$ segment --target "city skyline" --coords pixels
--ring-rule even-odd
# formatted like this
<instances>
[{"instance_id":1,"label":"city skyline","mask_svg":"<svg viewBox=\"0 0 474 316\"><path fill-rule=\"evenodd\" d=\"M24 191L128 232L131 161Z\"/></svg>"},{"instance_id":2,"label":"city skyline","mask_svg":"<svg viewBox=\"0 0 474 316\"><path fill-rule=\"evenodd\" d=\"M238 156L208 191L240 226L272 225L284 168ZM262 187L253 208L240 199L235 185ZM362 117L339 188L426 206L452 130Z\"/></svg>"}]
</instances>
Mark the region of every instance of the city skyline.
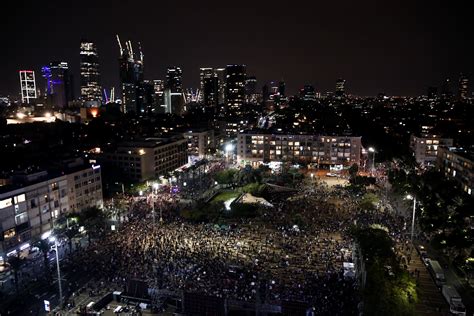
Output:
<instances>
[{"instance_id":1,"label":"city skyline","mask_svg":"<svg viewBox=\"0 0 474 316\"><path fill-rule=\"evenodd\" d=\"M319 91L334 91L337 78L345 78L347 92L358 95L375 95L381 91L391 95L419 95L425 93L428 86L440 87L445 77L457 84L460 72L470 76L473 68L472 53L468 21L463 14L449 7L443 8L435 3L402 4L397 7L386 6L382 9L370 4L347 5L341 4L339 9L328 4L318 6L310 4L283 9L262 4L252 5L242 2L239 7L227 8L214 4L202 5L192 4L185 6L141 4L144 15L130 16L117 22L118 17L126 15L127 4L66 4L53 2L29 5L21 15L36 20L38 29L49 28L47 33L35 39L19 36L26 32L16 19L8 20L12 30L2 36L11 44L1 65L5 75L0 79L0 94L20 94L17 79L19 69L31 69L39 73L40 68L55 60L66 61L75 77L75 91L79 92L79 47L81 38L87 38L96 43L100 59L103 88L119 87L118 61L119 51L114 34L141 43L146 58L145 79L164 79L167 67L175 65L183 69L183 87L199 87L199 69L203 67L224 67L228 64L246 64L248 76L256 76L260 89L266 82L284 79L289 94L294 94L306 84L311 84ZM232 9L234 16L246 17L228 25L225 13ZM58 14L69 14L66 22L51 22L51 18ZM340 18L334 19L324 16L323 12L331 12L340 9ZM35 47L35 54L25 55L25 47ZM78 7L89 6L87 18ZM37 12L43 13L44 19L37 19ZM150 12L167 12L155 16ZM92 22L82 23L86 18Z\"/></svg>"}]
</instances>

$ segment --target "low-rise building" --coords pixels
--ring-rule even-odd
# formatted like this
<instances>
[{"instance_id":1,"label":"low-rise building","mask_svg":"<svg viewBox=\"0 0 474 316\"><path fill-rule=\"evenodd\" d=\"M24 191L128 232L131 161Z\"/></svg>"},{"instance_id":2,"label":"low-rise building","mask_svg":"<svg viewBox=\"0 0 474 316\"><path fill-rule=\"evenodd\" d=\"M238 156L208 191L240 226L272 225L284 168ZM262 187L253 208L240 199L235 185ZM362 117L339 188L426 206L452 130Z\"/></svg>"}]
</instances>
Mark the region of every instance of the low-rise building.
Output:
<instances>
[{"instance_id":1,"label":"low-rise building","mask_svg":"<svg viewBox=\"0 0 474 316\"><path fill-rule=\"evenodd\" d=\"M106 163L112 164L120 169L129 179L139 182L159 177L188 163L187 152L187 140L181 137L175 137L173 138L148 138L137 141L126 142L118 145L116 149L103 153L100 157Z\"/></svg>"},{"instance_id":2,"label":"low-rise building","mask_svg":"<svg viewBox=\"0 0 474 316\"><path fill-rule=\"evenodd\" d=\"M278 161L284 161L314 163L318 165L345 165L360 164L362 147L361 142L361 137L347 136L298 135L278 134L267 134L264 132L258 132L248 131L243 133L238 133L237 144L237 159L240 164L247 164L256 165L263 162Z\"/></svg>"},{"instance_id":3,"label":"low-rise building","mask_svg":"<svg viewBox=\"0 0 474 316\"><path fill-rule=\"evenodd\" d=\"M54 221L64 214L81 211L89 207L95 206L103 208L101 170L99 166L76 165L59 170L16 173L12 175L10 184L0 187L0 258L4 259L9 255L28 251L33 242L39 239L42 234L51 231L54 227Z\"/></svg>"},{"instance_id":4,"label":"low-rise building","mask_svg":"<svg viewBox=\"0 0 474 316\"><path fill-rule=\"evenodd\" d=\"M436 164L438 149L439 146L445 146L449 147L453 145L453 138L443 138L436 135L425 135L419 136L411 135L410 140L410 148L416 160L416 162L423 166L433 166Z\"/></svg>"},{"instance_id":5,"label":"low-rise building","mask_svg":"<svg viewBox=\"0 0 474 316\"><path fill-rule=\"evenodd\" d=\"M463 149L452 147L439 147L436 168L449 179L456 181L464 192L470 195L474 194L474 155L473 153Z\"/></svg>"}]
</instances>

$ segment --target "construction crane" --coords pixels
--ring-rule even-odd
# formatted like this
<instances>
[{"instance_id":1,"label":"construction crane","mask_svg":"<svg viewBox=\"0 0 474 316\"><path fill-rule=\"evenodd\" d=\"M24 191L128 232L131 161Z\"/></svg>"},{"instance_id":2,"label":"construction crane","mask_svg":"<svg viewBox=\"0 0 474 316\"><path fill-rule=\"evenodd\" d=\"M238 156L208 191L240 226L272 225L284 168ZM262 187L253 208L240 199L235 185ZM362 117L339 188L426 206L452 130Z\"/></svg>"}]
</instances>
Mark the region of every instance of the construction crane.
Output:
<instances>
[{"instance_id":1,"label":"construction crane","mask_svg":"<svg viewBox=\"0 0 474 316\"><path fill-rule=\"evenodd\" d=\"M120 50L120 55L123 56L123 47L122 47L120 39L118 33L116 36L119 46Z\"/></svg>"}]
</instances>

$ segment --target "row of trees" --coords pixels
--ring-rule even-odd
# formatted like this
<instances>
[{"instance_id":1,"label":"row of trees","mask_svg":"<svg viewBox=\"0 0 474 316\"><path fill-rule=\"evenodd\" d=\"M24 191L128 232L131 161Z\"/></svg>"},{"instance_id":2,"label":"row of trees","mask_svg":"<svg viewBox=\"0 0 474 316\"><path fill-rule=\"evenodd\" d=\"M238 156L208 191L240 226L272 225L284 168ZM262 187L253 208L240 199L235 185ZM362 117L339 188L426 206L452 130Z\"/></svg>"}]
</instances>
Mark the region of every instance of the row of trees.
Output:
<instances>
[{"instance_id":1,"label":"row of trees","mask_svg":"<svg viewBox=\"0 0 474 316\"><path fill-rule=\"evenodd\" d=\"M399 259L393 251L394 244L387 231L380 227L368 227L366 228L352 228L352 234L360 249L365 266L366 274L365 286L362 291L364 305L363 306L364 315L414 315L415 304L418 299L415 280L409 276L408 272L400 267Z\"/></svg>"},{"instance_id":2,"label":"row of trees","mask_svg":"<svg viewBox=\"0 0 474 316\"><path fill-rule=\"evenodd\" d=\"M416 169L410 166L402 166L404 167L394 168L389 173L389 179L395 191L402 195L413 194L417 197L417 217L421 229L429 235L433 245L437 248L445 251L457 266L471 271L474 267L470 267L472 260L467 260L474 257L474 230L471 229L474 204L474 198L464 192L458 187L457 183L446 179L442 174L434 170L430 170L423 173L418 173Z\"/></svg>"}]
</instances>

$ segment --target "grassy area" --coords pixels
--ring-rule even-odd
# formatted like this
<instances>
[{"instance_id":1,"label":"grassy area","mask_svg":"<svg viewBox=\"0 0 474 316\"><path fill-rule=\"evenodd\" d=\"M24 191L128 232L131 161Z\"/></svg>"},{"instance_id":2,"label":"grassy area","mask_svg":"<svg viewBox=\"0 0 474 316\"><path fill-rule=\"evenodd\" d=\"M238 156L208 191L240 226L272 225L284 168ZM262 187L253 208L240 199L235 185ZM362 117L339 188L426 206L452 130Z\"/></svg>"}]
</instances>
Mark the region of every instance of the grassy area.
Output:
<instances>
[{"instance_id":1,"label":"grassy area","mask_svg":"<svg viewBox=\"0 0 474 316\"><path fill-rule=\"evenodd\" d=\"M240 193L235 191L225 191L227 192L222 192L217 195L210 201L211 203L218 202L224 202L230 199L238 197Z\"/></svg>"}]
</instances>

